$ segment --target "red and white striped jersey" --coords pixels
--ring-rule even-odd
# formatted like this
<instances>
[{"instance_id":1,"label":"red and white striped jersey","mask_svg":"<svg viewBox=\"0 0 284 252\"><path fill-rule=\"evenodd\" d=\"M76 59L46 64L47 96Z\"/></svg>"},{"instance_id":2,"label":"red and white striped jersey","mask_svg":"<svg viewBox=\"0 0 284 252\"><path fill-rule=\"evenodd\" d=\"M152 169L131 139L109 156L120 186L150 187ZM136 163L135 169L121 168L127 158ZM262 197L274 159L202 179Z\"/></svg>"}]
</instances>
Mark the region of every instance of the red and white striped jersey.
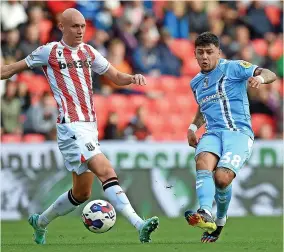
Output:
<instances>
[{"instance_id":1,"label":"red and white striped jersey","mask_svg":"<svg viewBox=\"0 0 284 252\"><path fill-rule=\"evenodd\" d=\"M52 42L38 48L25 58L25 61L29 68L42 67L44 72L53 92L54 97L57 103L59 111L58 121L59 123L65 121L66 123L78 121L96 121L96 116L93 106L91 70L101 75L105 73L109 69L110 63L96 50L92 46L82 43L77 47L73 48L67 45L62 40L59 42Z\"/></svg>"}]
</instances>

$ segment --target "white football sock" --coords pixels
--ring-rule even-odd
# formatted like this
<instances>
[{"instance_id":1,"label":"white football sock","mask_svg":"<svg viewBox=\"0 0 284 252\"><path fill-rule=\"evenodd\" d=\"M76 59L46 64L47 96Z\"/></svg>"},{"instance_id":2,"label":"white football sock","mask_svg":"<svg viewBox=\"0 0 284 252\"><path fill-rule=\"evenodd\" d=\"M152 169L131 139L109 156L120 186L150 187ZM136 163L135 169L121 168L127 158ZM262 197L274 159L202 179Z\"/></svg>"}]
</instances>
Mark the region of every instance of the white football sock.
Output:
<instances>
[{"instance_id":1,"label":"white football sock","mask_svg":"<svg viewBox=\"0 0 284 252\"><path fill-rule=\"evenodd\" d=\"M67 214L75 210L80 203L75 200L72 195L71 190L67 192L66 192L57 198L57 200L47 209L40 215L38 221L38 225L43 228L44 228L53 220L59 216L62 216ZM71 202L69 198L73 197L70 199L73 201L73 205ZM69 197L68 196L69 193Z\"/></svg>"},{"instance_id":2,"label":"white football sock","mask_svg":"<svg viewBox=\"0 0 284 252\"><path fill-rule=\"evenodd\" d=\"M114 185L105 189L105 193L111 204L114 206L115 210L118 210L122 215L126 217L133 226L138 230L139 230L144 222L137 214L131 205L126 195L122 189L119 185Z\"/></svg>"},{"instance_id":3,"label":"white football sock","mask_svg":"<svg viewBox=\"0 0 284 252\"><path fill-rule=\"evenodd\" d=\"M216 218L215 221L216 225L219 226L225 226L227 220L227 216L224 216L226 217L219 219L221 218Z\"/></svg>"}]
</instances>

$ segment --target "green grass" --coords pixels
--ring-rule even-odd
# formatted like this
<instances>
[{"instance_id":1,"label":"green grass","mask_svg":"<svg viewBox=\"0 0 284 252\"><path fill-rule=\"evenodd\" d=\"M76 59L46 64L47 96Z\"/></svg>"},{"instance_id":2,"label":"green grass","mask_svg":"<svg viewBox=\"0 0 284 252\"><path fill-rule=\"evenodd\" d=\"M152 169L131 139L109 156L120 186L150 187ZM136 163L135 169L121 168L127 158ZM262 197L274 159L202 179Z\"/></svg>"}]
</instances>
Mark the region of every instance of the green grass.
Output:
<instances>
[{"instance_id":1,"label":"green grass","mask_svg":"<svg viewBox=\"0 0 284 252\"><path fill-rule=\"evenodd\" d=\"M2 230L1 235L3 252L36 252L47 251L54 252L58 251L63 252L97 252L101 251L130 252L150 251L161 252L176 252L180 251L193 252L193 251L200 252L240 252L245 251L249 252L260 251L278 252L282 251L283 238L282 227L282 217L260 217L230 218L222 234L222 237L215 244L204 244L200 243L201 230L196 228L189 227L183 218L175 219L169 219L165 217L160 218L160 228L153 235L153 242L150 244L140 244L137 233L134 228L123 219L119 218L114 228L107 233L103 234L94 234L88 231L81 222L80 218L65 217L54 221L48 228L47 245L37 245L32 242L32 229L26 221L8 222L6 221L2 222Z\"/></svg>"}]
</instances>

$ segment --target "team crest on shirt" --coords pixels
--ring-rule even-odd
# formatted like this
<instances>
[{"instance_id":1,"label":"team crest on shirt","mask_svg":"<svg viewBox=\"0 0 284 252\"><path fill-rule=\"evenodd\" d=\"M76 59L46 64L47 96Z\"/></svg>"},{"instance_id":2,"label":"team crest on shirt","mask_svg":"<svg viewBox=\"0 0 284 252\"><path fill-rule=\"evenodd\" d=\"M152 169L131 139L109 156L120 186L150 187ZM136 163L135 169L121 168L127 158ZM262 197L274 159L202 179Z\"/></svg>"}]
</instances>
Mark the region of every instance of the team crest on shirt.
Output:
<instances>
[{"instance_id":1,"label":"team crest on shirt","mask_svg":"<svg viewBox=\"0 0 284 252\"><path fill-rule=\"evenodd\" d=\"M250 68L252 65L252 64L246 61L240 61L239 63L242 67L246 68Z\"/></svg>"},{"instance_id":2,"label":"team crest on shirt","mask_svg":"<svg viewBox=\"0 0 284 252\"><path fill-rule=\"evenodd\" d=\"M209 78L207 77L205 77L203 84L203 88L208 88L209 84Z\"/></svg>"}]
</instances>

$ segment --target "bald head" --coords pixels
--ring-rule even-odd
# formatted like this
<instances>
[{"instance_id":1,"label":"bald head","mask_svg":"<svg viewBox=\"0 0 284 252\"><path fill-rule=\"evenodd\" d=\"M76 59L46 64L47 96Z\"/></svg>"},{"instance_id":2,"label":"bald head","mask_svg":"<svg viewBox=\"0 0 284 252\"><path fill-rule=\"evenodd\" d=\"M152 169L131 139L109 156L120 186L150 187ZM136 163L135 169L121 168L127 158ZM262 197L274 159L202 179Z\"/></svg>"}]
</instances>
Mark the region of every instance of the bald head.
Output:
<instances>
[{"instance_id":1,"label":"bald head","mask_svg":"<svg viewBox=\"0 0 284 252\"><path fill-rule=\"evenodd\" d=\"M61 16L60 21L59 27L63 34L63 38L64 42L68 44L70 46L75 47L82 43L85 32L86 24L84 16L77 10L73 8L69 8L64 11Z\"/></svg>"},{"instance_id":2,"label":"bald head","mask_svg":"<svg viewBox=\"0 0 284 252\"><path fill-rule=\"evenodd\" d=\"M76 19L80 20L79 19L86 21L85 20L84 16L76 9L74 8L69 8L67 9L63 12L61 17L61 21L63 25L69 22L72 22L73 19L78 20Z\"/></svg>"}]
</instances>

